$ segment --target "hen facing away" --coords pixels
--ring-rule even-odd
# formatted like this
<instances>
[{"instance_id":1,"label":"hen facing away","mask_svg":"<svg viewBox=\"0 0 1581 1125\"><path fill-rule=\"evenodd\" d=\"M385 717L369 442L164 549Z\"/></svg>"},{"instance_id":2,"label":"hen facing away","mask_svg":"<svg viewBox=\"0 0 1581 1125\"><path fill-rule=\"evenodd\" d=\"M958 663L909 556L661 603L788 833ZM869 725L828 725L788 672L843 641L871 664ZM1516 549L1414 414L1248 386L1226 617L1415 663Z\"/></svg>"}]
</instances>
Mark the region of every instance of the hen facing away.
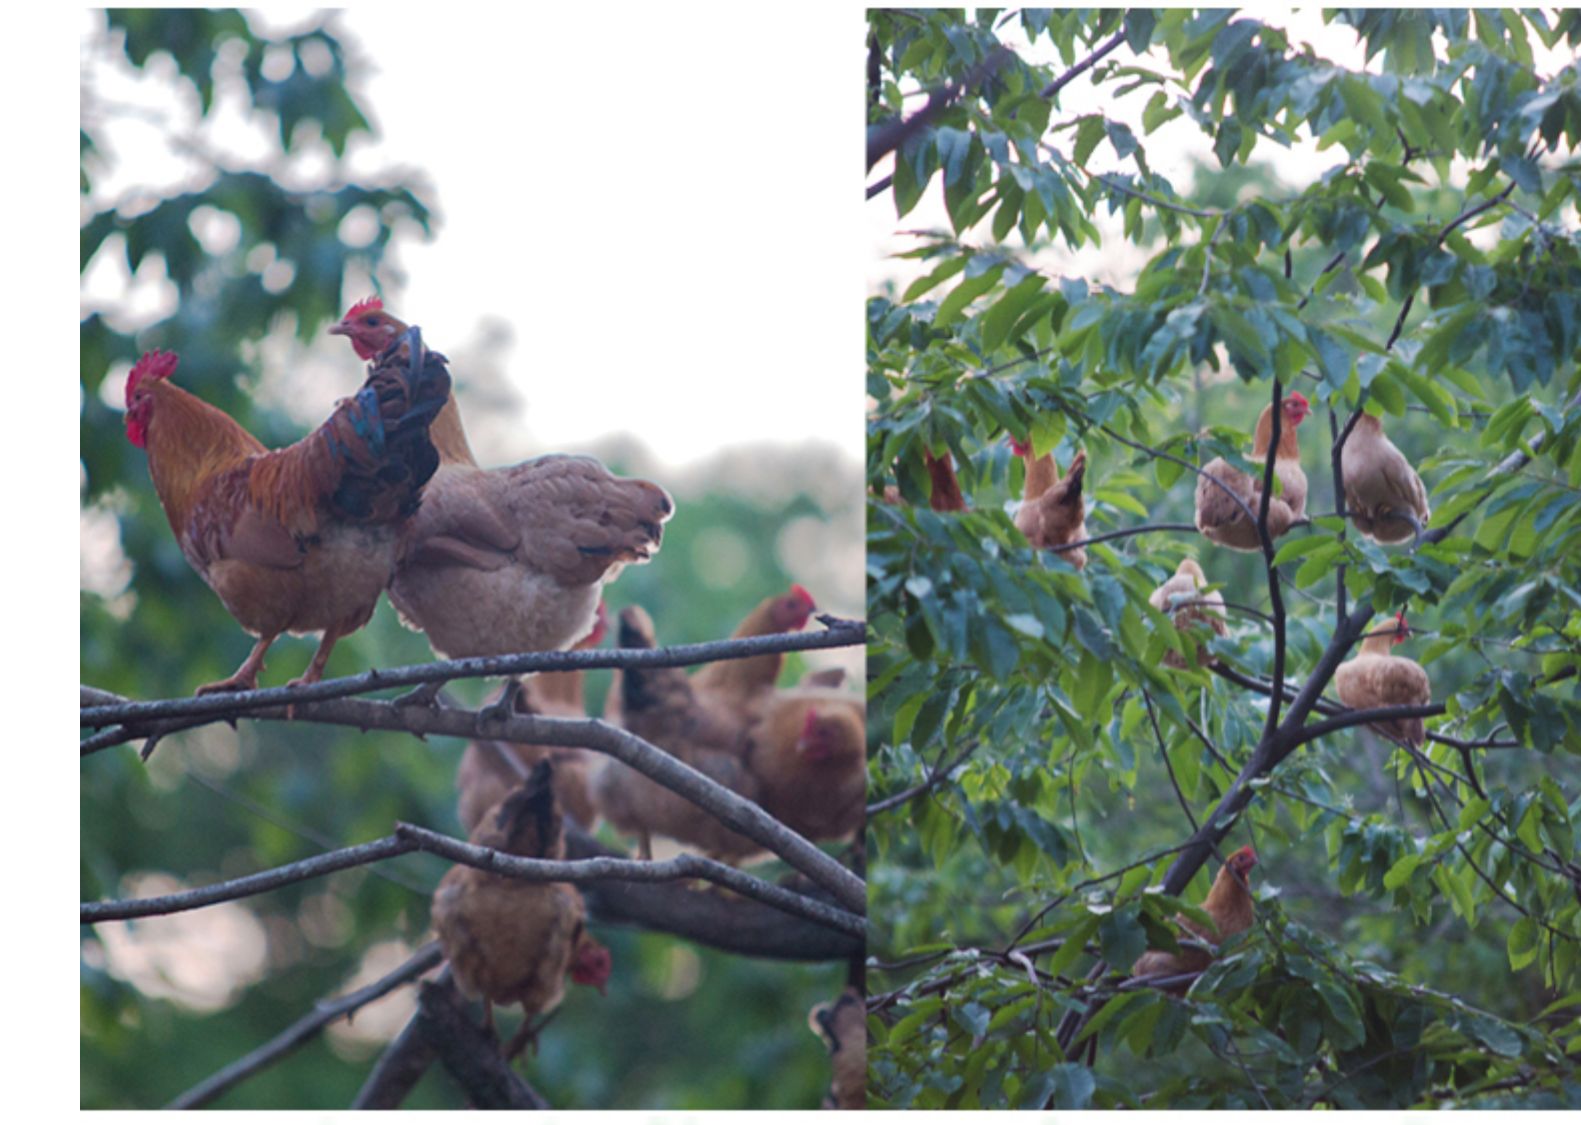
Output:
<instances>
[{"instance_id":1,"label":"hen facing away","mask_svg":"<svg viewBox=\"0 0 1581 1125\"><path fill-rule=\"evenodd\" d=\"M502 800L528 776L537 762L547 759L554 763L553 786L557 800L569 815L583 827L591 830L598 816L591 795L591 777L598 755L581 747L528 745L492 740L474 740L463 753L457 770L458 818L465 832L472 832L488 809ZM557 718L585 718L584 671L540 672L529 679L514 702L517 713ZM598 647L607 631L607 616L601 602L594 631L575 646L578 650Z\"/></svg>"},{"instance_id":2,"label":"hen facing away","mask_svg":"<svg viewBox=\"0 0 1581 1125\"><path fill-rule=\"evenodd\" d=\"M745 726L738 721L727 721L699 703L690 680L680 668L632 667L622 669L616 685L620 723L631 733L659 747L716 782L751 800L758 800L760 787L743 762ZM760 846L723 826L713 815L614 758L601 762L593 779L594 802L607 821L619 831L638 836L640 856L652 858L651 837L659 834L692 846L721 859L734 860L758 853ZM634 606L621 611L617 641L620 648L656 648L654 625L645 610Z\"/></svg>"},{"instance_id":3,"label":"hen facing away","mask_svg":"<svg viewBox=\"0 0 1581 1125\"><path fill-rule=\"evenodd\" d=\"M460 990L469 997L486 1001L492 1022L492 1004L521 1004L524 1018L522 1028L505 1052L508 1059L532 1038L534 1018L552 1010L563 1000L566 979L603 989L612 969L609 952L586 931L583 897L574 885L561 882L534 883L459 865L447 872L435 893L432 906L433 923ZM553 792L551 763L538 762L528 780L482 818L470 842L515 856L551 860L564 859L563 823Z\"/></svg>"},{"instance_id":4,"label":"hen facing away","mask_svg":"<svg viewBox=\"0 0 1581 1125\"><path fill-rule=\"evenodd\" d=\"M1226 635L1227 627L1223 614L1224 599L1217 591L1203 592L1201 588L1207 584L1204 572L1194 559L1186 558L1181 561L1175 574L1158 587L1149 598L1149 604L1160 612L1171 613L1171 621L1175 628L1182 631L1194 626L1206 625L1219 636ZM1185 668L1186 660L1171 649L1163 656L1163 665L1174 668ZM1199 647L1194 666L1207 666L1214 663L1214 658Z\"/></svg>"},{"instance_id":5,"label":"hen facing away","mask_svg":"<svg viewBox=\"0 0 1581 1125\"><path fill-rule=\"evenodd\" d=\"M1217 544L1241 551L1262 550L1255 520L1260 509L1262 493L1262 472L1253 477L1229 465L1223 458L1215 458L1204 467L1195 487L1196 526L1203 535ZM1282 399L1280 434L1275 453L1274 471L1282 489L1269 499L1267 530L1271 540L1284 534L1294 523L1304 518L1308 484L1299 462L1298 427L1311 410L1306 397L1294 391ZM1258 416L1251 462L1262 465L1272 442L1272 403ZM1252 513L1249 520L1242 505ZM1210 476L1225 487L1215 484Z\"/></svg>"},{"instance_id":6,"label":"hen facing away","mask_svg":"<svg viewBox=\"0 0 1581 1125\"><path fill-rule=\"evenodd\" d=\"M1426 671L1415 660L1390 654L1391 647L1404 641L1410 633L1403 610L1396 617L1393 629L1372 632L1364 639L1359 654L1336 669L1333 682L1336 694L1346 707L1357 710L1399 705L1425 705L1431 703L1431 685ZM1388 720L1367 724L1379 732L1418 748L1425 742L1425 725L1421 717Z\"/></svg>"},{"instance_id":7,"label":"hen facing away","mask_svg":"<svg viewBox=\"0 0 1581 1125\"><path fill-rule=\"evenodd\" d=\"M445 400L432 429L440 463L409 530L406 548L389 593L403 621L426 634L435 652L449 658L564 649L590 633L602 590L627 564L648 562L660 548L663 524L673 515L674 503L664 489L649 481L617 477L592 457L550 454L507 467L485 470L473 458L453 395ZM330 332L347 336L359 356L378 351L406 329L372 297L354 306Z\"/></svg>"},{"instance_id":8,"label":"hen facing away","mask_svg":"<svg viewBox=\"0 0 1581 1125\"><path fill-rule=\"evenodd\" d=\"M268 648L281 633L323 632L322 641L306 672L293 685L318 681L337 639L365 625L394 573L402 535L439 460L428 429L448 396L450 380L441 357L426 351L417 366L392 351L375 364L359 392L340 403L327 421L304 440L271 452L231 417L169 381L179 359L174 353L148 352L134 366L126 382L126 433L133 444L146 450L154 487L185 557L242 626L260 639L233 676L197 689L202 692L254 689Z\"/></svg>"},{"instance_id":9,"label":"hen facing away","mask_svg":"<svg viewBox=\"0 0 1581 1125\"><path fill-rule=\"evenodd\" d=\"M1201 907L1214 921L1210 929L1180 914L1174 920L1187 932L1185 936L1216 946L1233 936L1249 929L1254 920L1254 903L1248 887L1249 872L1258 862L1253 847L1246 846L1231 855L1220 870ZM1168 977L1203 971L1211 964L1214 956L1205 949L1184 945L1178 954L1148 949L1131 968L1132 977ZM1180 982L1166 987L1164 991L1183 996L1192 982Z\"/></svg>"},{"instance_id":10,"label":"hen facing away","mask_svg":"<svg viewBox=\"0 0 1581 1125\"><path fill-rule=\"evenodd\" d=\"M1024 459L1026 466L1023 500L1014 517L1015 524L1033 547L1039 549L1059 548L1089 538L1085 523L1085 507L1082 490L1086 465L1085 451L1078 451L1063 479L1051 453L1035 458L1032 447L1011 439L1013 451ZM1087 556L1084 546L1058 552L1057 556L1079 570L1085 568Z\"/></svg>"},{"instance_id":11,"label":"hen facing away","mask_svg":"<svg viewBox=\"0 0 1581 1125\"><path fill-rule=\"evenodd\" d=\"M1381 420L1363 412L1345 443L1341 458L1347 513L1360 533L1381 543L1399 543L1418 535L1426 526L1431 514L1425 489L1420 477L1404 456L1383 433Z\"/></svg>"}]
</instances>

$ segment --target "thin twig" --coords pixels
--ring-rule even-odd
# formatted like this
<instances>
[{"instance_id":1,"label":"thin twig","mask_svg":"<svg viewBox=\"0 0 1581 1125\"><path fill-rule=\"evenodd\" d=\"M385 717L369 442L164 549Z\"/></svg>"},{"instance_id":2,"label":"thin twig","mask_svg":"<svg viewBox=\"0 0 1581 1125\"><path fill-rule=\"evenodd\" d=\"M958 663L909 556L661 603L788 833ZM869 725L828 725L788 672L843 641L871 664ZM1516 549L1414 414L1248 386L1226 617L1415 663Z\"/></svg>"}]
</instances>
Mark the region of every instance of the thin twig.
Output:
<instances>
[{"instance_id":1,"label":"thin twig","mask_svg":"<svg viewBox=\"0 0 1581 1125\"><path fill-rule=\"evenodd\" d=\"M590 649L469 658L382 669L297 687L283 687L173 699L81 707L78 724L86 729L172 718L237 718L262 708L332 700L378 690L468 678L518 675L530 672L588 670L605 668L676 667L766 654L853 646L866 642L866 623L820 615L818 619L828 626L824 632L787 633L645 649Z\"/></svg>"}]
</instances>

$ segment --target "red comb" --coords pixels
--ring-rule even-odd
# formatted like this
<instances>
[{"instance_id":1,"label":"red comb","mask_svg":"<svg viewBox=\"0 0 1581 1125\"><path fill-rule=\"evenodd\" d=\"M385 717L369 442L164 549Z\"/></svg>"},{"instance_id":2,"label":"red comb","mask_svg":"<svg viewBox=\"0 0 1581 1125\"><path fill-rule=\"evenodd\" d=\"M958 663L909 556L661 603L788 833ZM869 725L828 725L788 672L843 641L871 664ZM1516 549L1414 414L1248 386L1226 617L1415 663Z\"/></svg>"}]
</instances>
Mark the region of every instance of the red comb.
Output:
<instances>
[{"instance_id":1,"label":"red comb","mask_svg":"<svg viewBox=\"0 0 1581 1125\"><path fill-rule=\"evenodd\" d=\"M1285 397L1289 401L1297 403L1304 408L1310 409L1310 405L1308 400L1300 391L1293 391Z\"/></svg>"},{"instance_id":2,"label":"red comb","mask_svg":"<svg viewBox=\"0 0 1581 1125\"><path fill-rule=\"evenodd\" d=\"M815 735L817 731L817 711L813 708L809 707L806 712L801 738L806 739Z\"/></svg>"},{"instance_id":3,"label":"red comb","mask_svg":"<svg viewBox=\"0 0 1581 1125\"><path fill-rule=\"evenodd\" d=\"M809 610L817 609L815 601L812 596L802 585L793 583L790 589L791 595L806 603Z\"/></svg>"},{"instance_id":4,"label":"red comb","mask_svg":"<svg viewBox=\"0 0 1581 1125\"><path fill-rule=\"evenodd\" d=\"M383 309L382 300L377 296L370 296L352 305L344 319L349 319L366 312L379 311Z\"/></svg>"},{"instance_id":5,"label":"red comb","mask_svg":"<svg viewBox=\"0 0 1581 1125\"><path fill-rule=\"evenodd\" d=\"M1008 440L1014 454L1018 456L1026 456L1031 452L1031 448L1030 444L1024 444L1012 436Z\"/></svg>"},{"instance_id":6,"label":"red comb","mask_svg":"<svg viewBox=\"0 0 1581 1125\"><path fill-rule=\"evenodd\" d=\"M139 384L146 379L166 379L176 368L179 362L179 356L173 352L165 352L155 349L144 353L129 373L126 385L126 393L129 397Z\"/></svg>"},{"instance_id":7,"label":"red comb","mask_svg":"<svg viewBox=\"0 0 1581 1125\"><path fill-rule=\"evenodd\" d=\"M601 598L597 606L594 624L590 631L577 645L583 648L590 648L598 646L602 641L607 633L608 627L608 617L606 605Z\"/></svg>"}]
</instances>

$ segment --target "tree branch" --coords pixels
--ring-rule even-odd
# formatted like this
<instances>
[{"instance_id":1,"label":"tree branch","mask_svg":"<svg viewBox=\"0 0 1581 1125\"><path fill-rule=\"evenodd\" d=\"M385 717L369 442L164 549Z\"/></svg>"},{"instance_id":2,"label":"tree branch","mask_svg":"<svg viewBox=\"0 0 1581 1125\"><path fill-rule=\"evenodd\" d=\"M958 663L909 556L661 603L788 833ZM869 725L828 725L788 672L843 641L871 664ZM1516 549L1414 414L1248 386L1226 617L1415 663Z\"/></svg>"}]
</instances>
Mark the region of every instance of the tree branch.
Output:
<instances>
[{"instance_id":1,"label":"tree branch","mask_svg":"<svg viewBox=\"0 0 1581 1125\"><path fill-rule=\"evenodd\" d=\"M897 149L931 123L961 94L991 76L1013 54L1007 46L999 45L969 71L962 80L937 89L930 94L925 105L910 117L903 120L897 118L869 128L866 147L867 159L866 165L869 170L888 153Z\"/></svg>"},{"instance_id":2,"label":"tree branch","mask_svg":"<svg viewBox=\"0 0 1581 1125\"><path fill-rule=\"evenodd\" d=\"M397 836L422 850L482 870L530 882L569 882L578 884L619 880L629 882L671 882L699 877L782 910L858 938L865 937L866 919L773 885L720 862L691 854L681 854L666 860L643 861L601 857L570 861L550 861L502 853L410 824L397 823Z\"/></svg>"},{"instance_id":3,"label":"tree branch","mask_svg":"<svg viewBox=\"0 0 1581 1125\"><path fill-rule=\"evenodd\" d=\"M469 1018L462 998L451 980L440 983L427 982L420 988L418 1013L415 1019L417 1031L429 1042L443 1066L463 1089L472 1105L481 1109L546 1109L551 1107L509 1065L502 1054L499 1043Z\"/></svg>"},{"instance_id":4,"label":"tree branch","mask_svg":"<svg viewBox=\"0 0 1581 1125\"><path fill-rule=\"evenodd\" d=\"M320 1030L343 1016L349 1016L361 1008L440 964L444 957L437 942L431 942L419 949L403 964L377 981L332 1001L321 1001L307 1014L272 1039L181 1094L167 1105L165 1109L193 1109L207 1105L246 1079L279 1061L316 1036Z\"/></svg>"},{"instance_id":5,"label":"tree branch","mask_svg":"<svg viewBox=\"0 0 1581 1125\"><path fill-rule=\"evenodd\" d=\"M704 809L732 830L758 843L833 893L840 904L854 913L865 912L866 889L863 881L816 846L767 814L759 807L662 750L623 730L596 719L558 719L518 715L503 717L453 708L433 709L397 706L386 702L341 698L294 705L294 720L371 729L397 730L416 735L434 734L542 745L581 747L610 755ZM265 720L288 719L285 707L237 716Z\"/></svg>"},{"instance_id":6,"label":"tree branch","mask_svg":"<svg viewBox=\"0 0 1581 1125\"><path fill-rule=\"evenodd\" d=\"M588 649L469 658L382 669L297 687L279 687L166 700L83 706L79 714L79 726L89 728L173 718L235 719L264 708L331 700L388 688L447 682L456 679L525 674L530 672L642 667L675 667L768 654L855 646L866 642L866 623L821 615L817 619L828 627L824 632L785 633L648 649Z\"/></svg>"}]
</instances>

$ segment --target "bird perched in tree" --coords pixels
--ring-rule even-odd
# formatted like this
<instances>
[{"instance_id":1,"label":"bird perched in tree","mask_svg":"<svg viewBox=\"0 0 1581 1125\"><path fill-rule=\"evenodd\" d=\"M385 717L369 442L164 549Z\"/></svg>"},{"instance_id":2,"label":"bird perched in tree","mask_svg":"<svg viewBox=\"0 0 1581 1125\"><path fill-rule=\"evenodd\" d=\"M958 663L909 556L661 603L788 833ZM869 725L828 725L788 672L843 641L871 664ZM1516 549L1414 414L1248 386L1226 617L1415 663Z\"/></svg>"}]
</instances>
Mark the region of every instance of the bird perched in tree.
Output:
<instances>
[{"instance_id":1,"label":"bird perched in tree","mask_svg":"<svg viewBox=\"0 0 1581 1125\"><path fill-rule=\"evenodd\" d=\"M698 702L692 683L680 668L625 667L618 682L620 723L631 733L660 748L720 784L751 800L758 800L758 783L743 762L744 725L737 719L725 719ZM593 780L594 802L607 821L619 831L638 836L640 857L652 857L651 838L655 833L686 843L724 860L738 860L762 850L759 845L731 830L691 801L615 758L607 758L598 768ZM652 620L642 608L633 605L620 612L617 640L621 648L652 648L658 646Z\"/></svg>"},{"instance_id":2,"label":"bird perched in tree","mask_svg":"<svg viewBox=\"0 0 1581 1125\"><path fill-rule=\"evenodd\" d=\"M1223 614L1224 601L1220 593L1203 591L1207 579L1195 559L1185 558L1180 563L1175 574L1156 589L1149 598L1149 605L1161 612L1170 613L1174 628L1183 631L1193 626L1206 625L1219 636L1226 635L1227 627ZM1171 649L1162 658L1167 667L1182 668L1186 666L1184 658ZM1194 666L1209 666L1215 661L1200 648Z\"/></svg>"},{"instance_id":3,"label":"bird perched in tree","mask_svg":"<svg viewBox=\"0 0 1581 1125\"><path fill-rule=\"evenodd\" d=\"M585 748L570 746L541 746L480 739L470 742L463 754L457 770L458 818L464 830L470 834L487 811L523 782L537 762L546 759L554 762L553 783L557 801L578 824L591 830L598 816L589 788L597 756ZM557 718L585 718L584 671L576 670L537 673L527 681L516 701L517 713ZM593 632L576 645L576 649L589 649L599 646L607 631L607 614L601 601Z\"/></svg>"},{"instance_id":4,"label":"bird perched in tree","mask_svg":"<svg viewBox=\"0 0 1581 1125\"><path fill-rule=\"evenodd\" d=\"M861 699L828 690L799 688L776 693L759 722L747 733L746 766L759 784L758 802L765 812L812 841L843 838L862 828L868 773L866 750L866 709Z\"/></svg>"},{"instance_id":5,"label":"bird perched in tree","mask_svg":"<svg viewBox=\"0 0 1581 1125\"><path fill-rule=\"evenodd\" d=\"M441 461L410 529L404 554L389 593L404 623L425 633L437 654L450 658L564 649L591 632L601 591L627 564L647 562L660 548L663 526L675 509L668 492L650 481L616 477L593 457L552 454L493 470L480 469L471 451L452 395L433 423L433 438ZM376 353L405 330L405 324L384 311L377 297L357 303L330 332L348 337L359 357ZM500 707L511 706L515 688L510 684Z\"/></svg>"},{"instance_id":6,"label":"bird perched in tree","mask_svg":"<svg viewBox=\"0 0 1581 1125\"><path fill-rule=\"evenodd\" d=\"M126 433L132 443L147 452L151 479L184 556L244 628L260 639L232 677L197 688L198 693L255 689L267 649L280 634L323 632L321 644L298 685L319 681L336 640L366 624L394 571L400 539L439 460L428 429L449 394L449 377L441 357L428 351L415 365L393 355L378 360L359 392L340 403L320 428L292 446L270 452L230 416L170 382L179 360L175 353L149 351L133 366L126 383Z\"/></svg>"},{"instance_id":7,"label":"bird perched in tree","mask_svg":"<svg viewBox=\"0 0 1581 1125\"><path fill-rule=\"evenodd\" d=\"M1213 921L1212 927L1206 927L1183 915L1176 915L1175 921L1187 933L1187 937L1216 947L1231 937L1249 929L1254 920L1254 902L1248 887L1249 873L1258 861L1254 848L1245 846L1230 856L1219 872L1202 904L1202 909ZM1194 945L1183 945L1178 953L1148 949L1131 967L1132 977L1170 977L1206 970L1216 954ZM1166 987L1164 991L1183 996L1191 982L1180 982Z\"/></svg>"},{"instance_id":8,"label":"bird perched in tree","mask_svg":"<svg viewBox=\"0 0 1581 1125\"><path fill-rule=\"evenodd\" d=\"M860 993L854 988L848 987L835 1002L816 1005L809 1014L809 1027L824 1041L830 1052L832 1068L831 1085L821 1107L827 1109L865 1109L866 1052L867 1038L865 1003Z\"/></svg>"},{"instance_id":9,"label":"bird perched in tree","mask_svg":"<svg viewBox=\"0 0 1581 1125\"><path fill-rule=\"evenodd\" d=\"M771 815L811 841L848 838L864 824L866 781L865 707L862 699L834 691L800 688L776 693L747 738L746 763L759 788L758 803Z\"/></svg>"},{"instance_id":10,"label":"bird perched in tree","mask_svg":"<svg viewBox=\"0 0 1581 1125\"><path fill-rule=\"evenodd\" d=\"M1088 539L1082 490L1086 463L1084 451L1078 451L1065 475L1061 477L1051 452L1035 458L1033 448L1011 438L1012 450L1025 461L1026 468L1023 500L1014 517L1015 524L1035 549L1053 549ZM1058 557L1080 570L1085 567L1087 559L1085 547L1058 552Z\"/></svg>"},{"instance_id":11,"label":"bird perched in tree","mask_svg":"<svg viewBox=\"0 0 1581 1125\"><path fill-rule=\"evenodd\" d=\"M745 723L754 720L768 702L784 662L784 653L774 652L738 659L717 661L705 666L691 677L692 688L702 705L714 709L723 716L736 718ZM801 584L793 584L786 593L765 597L742 621L731 637L740 638L801 631L817 607L810 593Z\"/></svg>"},{"instance_id":12,"label":"bird perched in tree","mask_svg":"<svg viewBox=\"0 0 1581 1125\"><path fill-rule=\"evenodd\" d=\"M1392 628L1370 633L1363 639L1360 654L1336 668L1333 682L1337 696L1348 709L1359 710L1400 705L1428 705L1431 701L1431 683L1425 670L1412 659L1390 654L1391 647L1403 642L1410 634L1404 611L1396 615ZM1367 725L1387 736L1419 749L1425 740L1425 725L1420 716L1375 722Z\"/></svg>"},{"instance_id":13,"label":"bird perched in tree","mask_svg":"<svg viewBox=\"0 0 1581 1125\"><path fill-rule=\"evenodd\" d=\"M1262 499L1262 472L1252 476L1229 465L1223 458L1215 458L1204 467L1196 486L1196 527L1211 541L1236 550L1255 551L1262 549L1256 523ZM1304 518L1308 484L1299 462L1298 427L1311 411L1307 399L1297 391L1283 397L1280 408L1281 424L1273 471L1282 489L1269 499L1267 527L1270 540L1284 534L1296 522ZM1259 464L1265 462L1274 431L1272 403L1261 412L1255 430L1252 462ZM1242 505L1252 513L1249 520Z\"/></svg>"},{"instance_id":14,"label":"bird perched in tree","mask_svg":"<svg viewBox=\"0 0 1581 1125\"><path fill-rule=\"evenodd\" d=\"M566 978L603 990L611 972L611 955L585 929L585 906L576 886L563 882L531 882L459 864L446 873L433 897L432 921L459 988L467 997L484 1000L492 1026L492 1004L521 1004L524 1017L522 1027L504 1053L511 1058L534 1036L534 1018L553 1010L563 999ZM551 762L540 761L526 782L483 817L470 842L510 855L547 860L564 859L563 822L553 791Z\"/></svg>"},{"instance_id":15,"label":"bird perched in tree","mask_svg":"<svg viewBox=\"0 0 1581 1125\"><path fill-rule=\"evenodd\" d=\"M925 449L923 454L930 478L930 508L935 511L963 511L968 508L955 471L952 455L947 451L938 457Z\"/></svg>"},{"instance_id":16,"label":"bird perched in tree","mask_svg":"<svg viewBox=\"0 0 1581 1125\"><path fill-rule=\"evenodd\" d=\"M1426 526L1431 514L1425 489L1420 477L1396 446L1385 436L1380 418L1362 412L1343 447L1341 459L1347 513L1360 533L1381 543L1398 543L1419 535Z\"/></svg>"}]
</instances>

